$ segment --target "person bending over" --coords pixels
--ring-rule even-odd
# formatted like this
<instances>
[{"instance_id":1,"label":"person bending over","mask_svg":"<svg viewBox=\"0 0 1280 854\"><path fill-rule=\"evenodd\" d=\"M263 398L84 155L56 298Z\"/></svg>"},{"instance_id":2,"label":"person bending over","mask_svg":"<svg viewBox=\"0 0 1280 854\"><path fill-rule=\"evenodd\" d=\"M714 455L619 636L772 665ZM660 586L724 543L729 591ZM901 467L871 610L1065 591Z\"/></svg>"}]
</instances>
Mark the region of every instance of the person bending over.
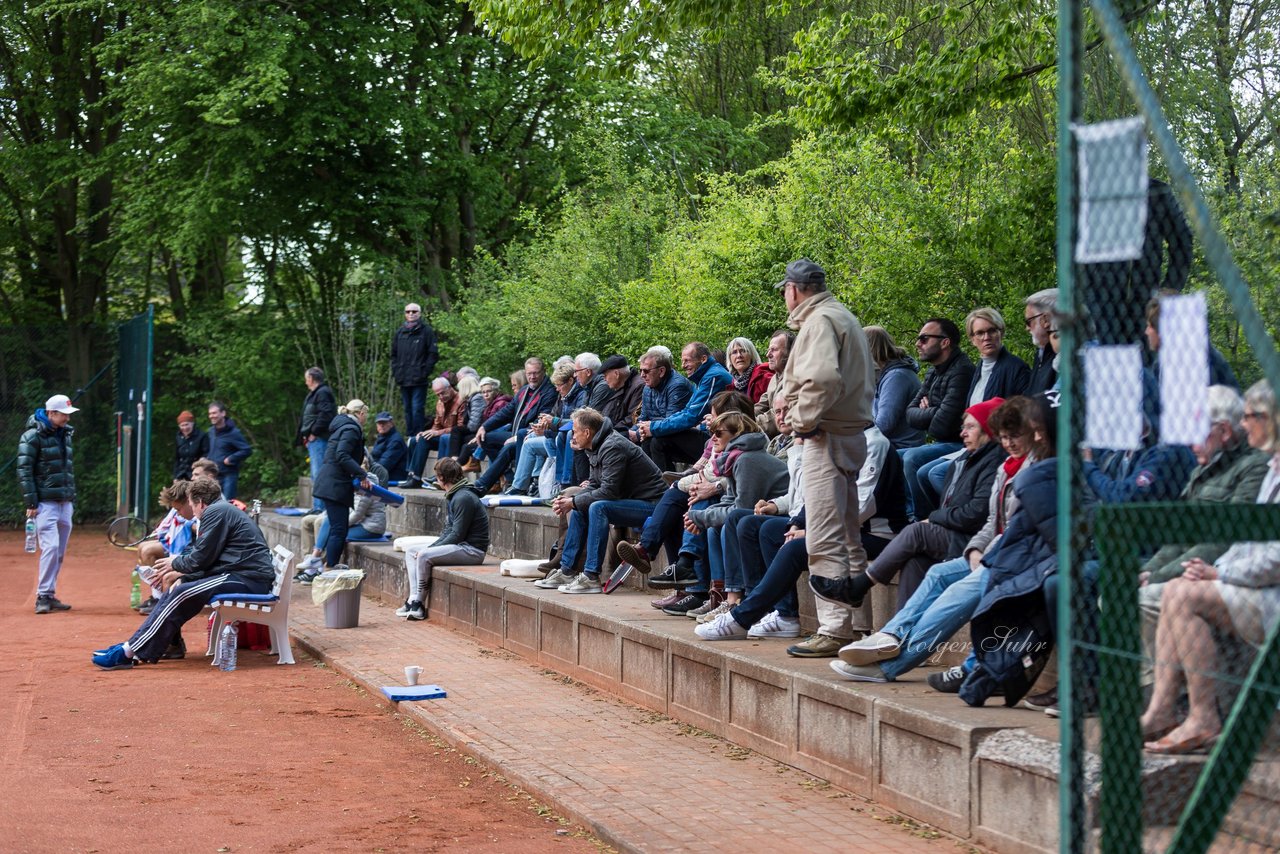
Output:
<instances>
[{"instance_id":1,"label":"person bending over","mask_svg":"<svg viewBox=\"0 0 1280 854\"><path fill-rule=\"evenodd\" d=\"M128 669L138 662L155 663L174 645L178 645L183 624L200 612L214 596L222 594L266 594L271 590L275 577L270 550L257 526L248 515L224 500L216 480L197 478L191 482L188 497L192 515L199 523L199 531L189 551L182 555L160 558L154 565L164 592L153 610L128 640L94 652L92 663L105 670Z\"/></svg>"}]
</instances>

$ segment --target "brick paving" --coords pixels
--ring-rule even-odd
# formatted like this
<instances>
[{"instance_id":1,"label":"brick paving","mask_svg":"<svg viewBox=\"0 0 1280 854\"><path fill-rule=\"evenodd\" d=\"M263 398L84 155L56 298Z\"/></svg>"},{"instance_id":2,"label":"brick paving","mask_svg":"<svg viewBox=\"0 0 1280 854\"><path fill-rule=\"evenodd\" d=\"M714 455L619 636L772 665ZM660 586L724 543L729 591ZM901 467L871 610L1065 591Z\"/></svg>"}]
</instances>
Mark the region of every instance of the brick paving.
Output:
<instances>
[{"instance_id":1,"label":"brick paving","mask_svg":"<svg viewBox=\"0 0 1280 854\"><path fill-rule=\"evenodd\" d=\"M439 684L449 692L446 700L399 704L399 710L622 850L775 852L781 849L814 852L935 852L956 850L957 841L804 773L561 676L505 650L491 648L432 622L409 623L394 616L394 609L364 598L358 628L325 629L322 613L305 590L296 590L290 616L294 639L344 675L381 698L380 686L403 683L405 665L423 666L422 682Z\"/></svg>"}]
</instances>

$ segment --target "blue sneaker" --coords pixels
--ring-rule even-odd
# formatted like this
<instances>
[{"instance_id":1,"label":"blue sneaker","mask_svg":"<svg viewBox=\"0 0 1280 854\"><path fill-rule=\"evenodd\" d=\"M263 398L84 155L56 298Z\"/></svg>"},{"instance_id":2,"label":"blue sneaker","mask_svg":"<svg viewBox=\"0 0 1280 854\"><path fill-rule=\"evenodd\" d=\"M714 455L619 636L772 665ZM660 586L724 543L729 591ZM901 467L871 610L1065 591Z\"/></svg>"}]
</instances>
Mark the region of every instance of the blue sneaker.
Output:
<instances>
[{"instance_id":1,"label":"blue sneaker","mask_svg":"<svg viewBox=\"0 0 1280 854\"><path fill-rule=\"evenodd\" d=\"M124 644L117 644L101 652L94 654L92 658L93 665L105 670L131 669L134 665L134 661L123 649Z\"/></svg>"}]
</instances>

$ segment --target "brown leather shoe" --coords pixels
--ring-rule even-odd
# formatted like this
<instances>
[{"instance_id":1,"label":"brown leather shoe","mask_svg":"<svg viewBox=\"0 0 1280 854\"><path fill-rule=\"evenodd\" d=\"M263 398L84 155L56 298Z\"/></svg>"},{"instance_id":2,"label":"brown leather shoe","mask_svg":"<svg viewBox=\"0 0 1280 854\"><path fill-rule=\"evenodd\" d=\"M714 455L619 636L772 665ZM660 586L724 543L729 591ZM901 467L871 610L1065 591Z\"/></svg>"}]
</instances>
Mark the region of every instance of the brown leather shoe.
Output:
<instances>
[{"instance_id":1,"label":"brown leather shoe","mask_svg":"<svg viewBox=\"0 0 1280 854\"><path fill-rule=\"evenodd\" d=\"M477 473L481 472L481 465L479 460L477 460L473 457L469 457L466 462L461 468L462 472L467 473Z\"/></svg>"}]
</instances>

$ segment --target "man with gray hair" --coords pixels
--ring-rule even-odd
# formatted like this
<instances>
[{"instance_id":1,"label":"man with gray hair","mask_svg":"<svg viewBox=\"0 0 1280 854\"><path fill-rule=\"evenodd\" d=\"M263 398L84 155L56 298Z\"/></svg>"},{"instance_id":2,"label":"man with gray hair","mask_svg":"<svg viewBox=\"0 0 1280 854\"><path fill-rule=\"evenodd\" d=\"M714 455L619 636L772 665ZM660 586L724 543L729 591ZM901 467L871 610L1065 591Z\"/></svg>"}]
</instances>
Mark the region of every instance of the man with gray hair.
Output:
<instances>
[{"instance_id":1,"label":"man with gray hair","mask_svg":"<svg viewBox=\"0 0 1280 854\"><path fill-rule=\"evenodd\" d=\"M420 304L410 302L404 309L404 322L394 333L390 356L393 378L401 389L407 435L413 436L425 429L425 406L427 394L439 356L436 337L434 331L423 315Z\"/></svg>"},{"instance_id":2,"label":"man with gray hair","mask_svg":"<svg viewBox=\"0 0 1280 854\"><path fill-rule=\"evenodd\" d=\"M662 345L650 348L639 360L639 373L645 385L642 395L641 411L636 423L650 423L664 419L683 410L688 403L694 389L689 380L675 370L670 350ZM652 458L652 438L641 435L638 427L633 427L628 434L632 441L640 444L647 454Z\"/></svg>"},{"instance_id":3,"label":"man with gray hair","mask_svg":"<svg viewBox=\"0 0 1280 854\"><path fill-rule=\"evenodd\" d=\"M859 528L858 476L867 454L866 428L873 424L874 365L860 321L826 289L824 268L806 258L788 263L785 277L777 285L789 309L788 326L798 330L780 391L788 405L788 422L803 451L804 503L807 520L805 540L810 576L838 579L868 568ZM788 655L813 658L832 657L853 638L852 610L820 599L816 602L818 632L787 649ZM868 612L863 611L859 628L870 629Z\"/></svg>"},{"instance_id":4,"label":"man with gray hair","mask_svg":"<svg viewBox=\"0 0 1280 854\"><path fill-rule=\"evenodd\" d=\"M1058 297L1058 288L1050 288L1038 291L1025 299L1024 316L1026 327L1036 349L1036 354L1032 365L1029 385L1025 392L1027 396L1033 397L1053 387L1057 379L1057 373L1053 365L1055 355L1050 345L1050 332L1053 327L1052 316L1056 308Z\"/></svg>"},{"instance_id":5,"label":"man with gray hair","mask_svg":"<svg viewBox=\"0 0 1280 854\"><path fill-rule=\"evenodd\" d=\"M493 459L490 465L472 486L482 495L490 491L514 464L525 436L531 426L542 414L549 413L559 399L559 395L547 376L543 359L530 356L523 365L527 383L520 388L513 399L486 420L476 433L475 440Z\"/></svg>"}]
</instances>

